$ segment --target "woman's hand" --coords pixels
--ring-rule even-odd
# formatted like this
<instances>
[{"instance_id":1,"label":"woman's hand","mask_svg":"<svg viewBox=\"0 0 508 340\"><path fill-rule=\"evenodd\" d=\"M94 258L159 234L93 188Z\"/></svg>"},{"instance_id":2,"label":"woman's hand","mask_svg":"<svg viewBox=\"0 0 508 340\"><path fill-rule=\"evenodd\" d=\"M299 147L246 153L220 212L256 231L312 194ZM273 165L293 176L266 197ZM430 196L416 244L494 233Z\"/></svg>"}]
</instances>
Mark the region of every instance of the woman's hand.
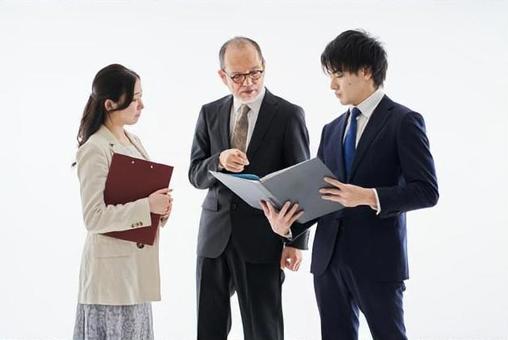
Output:
<instances>
[{"instance_id":1,"label":"woman's hand","mask_svg":"<svg viewBox=\"0 0 508 340\"><path fill-rule=\"evenodd\" d=\"M172 205L173 199L171 194L172 190L173 189L169 189L168 195L169 199L169 207L167 211L164 215L161 216L161 220L163 220L168 219L171 213L172 209Z\"/></svg>"},{"instance_id":2,"label":"woman's hand","mask_svg":"<svg viewBox=\"0 0 508 340\"><path fill-rule=\"evenodd\" d=\"M171 208L171 204L170 199L171 199L169 187L157 190L148 196L150 212L155 214L162 215L168 214Z\"/></svg>"}]
</instances>

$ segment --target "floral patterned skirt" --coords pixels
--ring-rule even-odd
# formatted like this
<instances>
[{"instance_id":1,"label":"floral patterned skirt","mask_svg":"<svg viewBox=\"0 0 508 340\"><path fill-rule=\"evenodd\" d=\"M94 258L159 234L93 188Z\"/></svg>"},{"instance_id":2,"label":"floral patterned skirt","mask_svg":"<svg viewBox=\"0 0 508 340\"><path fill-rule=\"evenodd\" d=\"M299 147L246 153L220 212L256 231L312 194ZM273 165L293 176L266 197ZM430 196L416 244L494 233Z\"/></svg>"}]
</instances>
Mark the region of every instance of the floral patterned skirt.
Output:
<instances>
[{"instance_id":1,"label":"floral patterned skirt","mask_svg":"<svg viewBox=\"0 0 508 340\"><path fill-rule=\"evenodd\" d=\"M133 305L123 305L119 306L113 305L78 304L77 309L76 321L74 331L74 340L153 340L153 322L151 304L148 303Z\"/></svg>"}]
</instances>

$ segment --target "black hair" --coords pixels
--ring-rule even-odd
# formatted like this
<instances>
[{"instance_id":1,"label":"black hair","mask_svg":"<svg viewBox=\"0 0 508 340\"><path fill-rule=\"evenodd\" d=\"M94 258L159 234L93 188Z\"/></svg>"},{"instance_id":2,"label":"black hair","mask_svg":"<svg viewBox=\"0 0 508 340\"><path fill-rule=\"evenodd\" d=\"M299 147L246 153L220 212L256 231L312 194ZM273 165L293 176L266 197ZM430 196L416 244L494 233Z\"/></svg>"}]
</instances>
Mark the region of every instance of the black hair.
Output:
<instances>
[{"instance_id":1,"label":"black hair","mask_svg":"<svg viewBox=\"0 0 508 340\"><path fill-rule=\"evenodd\" d=\"M330 74L343 72L358 73L362 68L366 68L371 72L374 83L376 87L382 86L385 79L388 65L386 53L380 42L371 36L367 32L360 30L349 30L343 32L328 44L321 55L321 64L325 72Z\"/></svg>"},{"instance_id":2,"label":"black hair","mask_svg":"<svg viewBox=\"0 0 508 340\"><path fill-rule=\"evenodd\" d=\"M140 79L138 74L131 70L119 64L112 64L105 67L98 72L95 77L92 84L92 91L84 109L77 136L78 146L83 145L88 139L92 135L96 132L105 121L108 113L115 111L122 110L128 107L133 99L136 80ZM109 99L119 104L119 107L112 111L107 111L105 107L105 101Z\"/></svg>"}]
</instances>

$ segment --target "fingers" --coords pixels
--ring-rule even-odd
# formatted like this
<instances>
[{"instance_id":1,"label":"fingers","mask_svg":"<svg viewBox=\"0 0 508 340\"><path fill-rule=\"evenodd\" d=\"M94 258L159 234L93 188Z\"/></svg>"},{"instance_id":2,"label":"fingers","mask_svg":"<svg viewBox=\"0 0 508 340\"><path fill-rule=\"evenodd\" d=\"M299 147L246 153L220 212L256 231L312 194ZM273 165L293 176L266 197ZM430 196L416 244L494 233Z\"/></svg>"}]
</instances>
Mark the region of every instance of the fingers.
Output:
<instances>
[{"instance_id":1,"label":"fingers","mask_svg":"<svg viewBox=\"0 0 508 340\"><path fill-rule=\"evenodd\" d=\"M268 207L265 201L260 201L260 204L263 211L266 217L270 216L269 215L269 211L270 212Z\"/></svg>"},{"instance_id":2,"label":"fingers","mask_svg":"<svg viewBox=\"0 0 508 340\"><path fill-rule=\"evenodd\" d=\"M340 196L330 195L322 195L321 198L325 200L336 202L337 202L345 206L345 202Z\"/></svg>"},{"instance_id":3,"label":"fingers","mask_svg":"<svg viewBox=\"0 0 508 340\"><path fill-rule=\"evenodd\" d=\"M323 188L318 191L322 194L329 194L339 196L341 196L342 192L340 189L330 188Z\"/></svg>"},{"instance_id":4,"label":"fingers","mask_svg":"<svg viewBox=\"0 0 508 340\"><path fill-rule=\"evenodd\" d=\"M290 201L286 201L279 212L279 216L284 217L286 214L288 210L291 205L291 202Z\"/></svg>"},{"instance_id":5,"label":"fingers","mask_svg":"<svg viewBox=\"0 0 508 340\"><path fill-rule=\"evenodd\" d=\"M234 150L233 154L234 160L235 161L239 163L244 165L248 165L250 164L248 160L247 156L245 153L238 149L232 149Z\"/></svg>"},{"instance_id":6,"label":"fingers","mask_svg":"<svg viewBox=\"0 0 508 340\"><path fill-rule=\"evenodd\" d=\"M301 217L304 213L303 209L302 211L301 211L297 214L292 217L289 221L289 225L291 225Z\"/></svg>"},{"instance_id":7,"label":"fingers","mask_svg":"<svg viewBox=\"0 0 508 340\"><path fill-rule=\"evenodd\" d=\"M170 192L170 189L168 188L164 188L160 189L154 192L153 194L166 194Z\"/></svg>"},{"instance_id":8,"label":"fingers","mask_svg":"<svg viewBox=\"0 0 508 340\"><path fill-rule=\"evenodd\" d=\"M344 185L344 184L337 180L329 177L324 177L324 181L327 183L332 185L340 189L342 189Z\"/></svg>"},{"instance_id":9,"label":"fingers","mask_svg":"<svg viewBox=\"0 0 508 340\"><path fill-rule=\"evenodd\" d=\"M296 256L293 265L292 263L292 268L291 270L296 272L297 271L299 270L301 262L301 258L297 257Z\"/></svg>"},{"instance_id":10,"label":"fingers","mask_svg":"<svg viewBox=\"0 0 508 340\"><path fill-rule=\"evenodd\" d=\"M280 268L283 270L287 265L287 258L284 256L282 256L280 260Z\"/></svg>"},{"instance_id":11,"label":"fingers","mask_svg":"<svg viewBox=\"0 0 508 340\"><path fill-rule=\"evenodd\" d=\"M275 209L271 203L272 202L266 201L265 202L266 206L267 205L269 212L270 215L274 213L275 211Z\"/></svg>"},{"instance_id":12,"label":"fingers","mask_svg":"<svg viewBox=\"0 0 508 340\"><path fill-rule=\"evenodd\" d=\"M291 254L293 255L283 256L281 259L281 268L286 268L292 271L298 271L300 267L302 260L300 256L295 255Z\"/></svg>"}]
</instances>

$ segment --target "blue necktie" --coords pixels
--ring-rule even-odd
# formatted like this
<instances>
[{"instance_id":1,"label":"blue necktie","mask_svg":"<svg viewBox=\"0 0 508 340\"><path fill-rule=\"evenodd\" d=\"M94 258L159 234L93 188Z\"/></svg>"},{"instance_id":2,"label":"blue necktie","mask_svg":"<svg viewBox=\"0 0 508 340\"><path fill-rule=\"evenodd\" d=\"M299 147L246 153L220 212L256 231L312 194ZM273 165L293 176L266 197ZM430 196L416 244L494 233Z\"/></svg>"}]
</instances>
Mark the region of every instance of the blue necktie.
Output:
<instances>
[{"instance_id":1,"label":"blue necktie","mask_svg":"<svg viewBox=\"0 0 508 340\"><path fill-rule=\"evenodd\" d=\"M360 109L353 107L350 111L350 116L351 116L349 128L346 134L343 145L343 150L346 178L349 178L350 172L351 174L351 169L355 155L356 151L356 145L357 123L357 118L361 113Z\"/></svg>"}]
</instances>

